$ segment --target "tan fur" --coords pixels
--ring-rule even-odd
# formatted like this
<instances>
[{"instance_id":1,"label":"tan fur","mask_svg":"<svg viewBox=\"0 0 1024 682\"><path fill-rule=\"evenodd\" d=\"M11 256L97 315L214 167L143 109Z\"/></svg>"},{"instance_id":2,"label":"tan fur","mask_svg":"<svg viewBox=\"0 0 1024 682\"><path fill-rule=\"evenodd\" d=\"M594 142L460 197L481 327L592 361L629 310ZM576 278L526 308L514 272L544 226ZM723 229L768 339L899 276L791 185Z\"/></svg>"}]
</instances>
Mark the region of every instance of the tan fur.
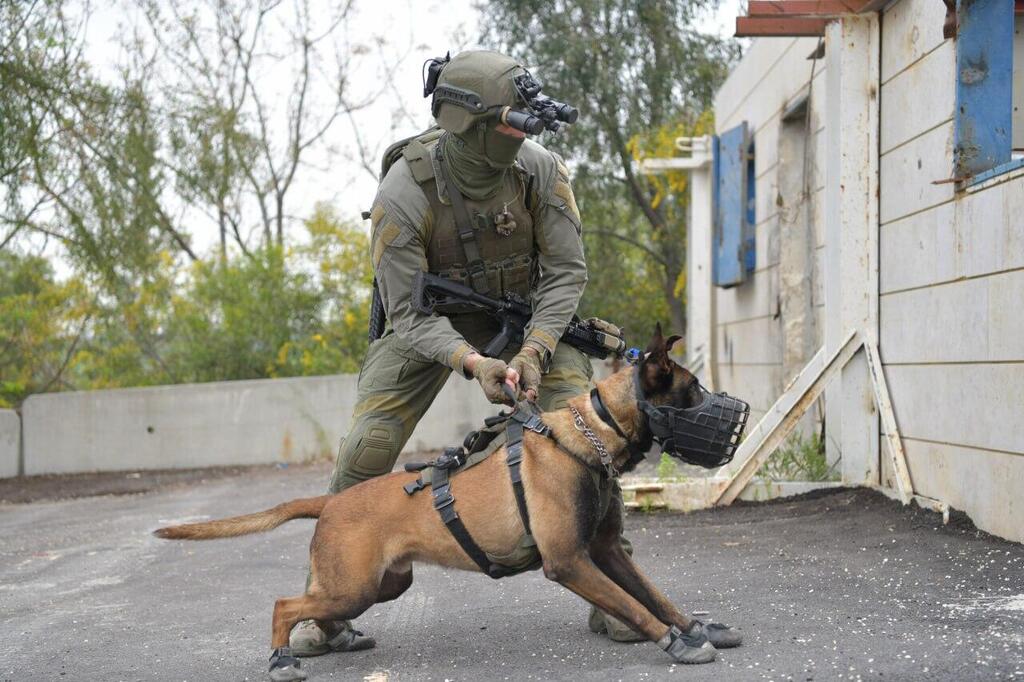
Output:
<instances>
[{"instance_id":1,"label":"tan fur","mask_svg":"<svg viewBox=\"0 0 1024 682\"><path fill-rule=\"evenodd\" d=\"M266 511L207 522L201 522L163 528L154 531L155 536L166 539L202 540L224 538L269 531L288 521L298 518L318 518L330 495L320 497L299 499L284 503Z\"/></svg>"},{"instance_id":2,"label":"tan fur","mask_svg":"<svg viewBox=\"0 0 1024 682\"><path fill-rule=\"evenodd\" d=\"M410 496L403 491L403 485L416 479L417 474L398 472L365 481L337 495L291 501L264 512L215 521L159 529L157 536L178 539L206 539L266 531L292 518L319 517L311 544L311 582L305 595L278 600L274 610L272 648L287 646L290 629L301 619L314 618L328 629L330 621L357 617L374 603L396 598L412 583L412 564L419 562L472 571L479 570L443 525L427 489ZM621 504L614 501L601 518L589 466L600 469L600 458L573 423L571 411L564 409L542 415L556 440L526 431L522 474L533 534L542 555L544 574L658 642L672 624L687 630L693 621L676 608L643 576L618 542L622 527ZM454 476L451 484L458 514L478 545L493 555L505 555L515 549L524 531L515 503L504 447L482 463ZM634 438L640 425L630 367L598 383L602 399L627 436ZM643 362L644 381L675 385L693 380L693 376L667 358L668 346L658 331L652 352ZM624 440L597 417L586 394L570 401L614 456L615 467L622 468L630 457ZM581 526L591 510L593 528Z\"/></svg>"}]
</instances>

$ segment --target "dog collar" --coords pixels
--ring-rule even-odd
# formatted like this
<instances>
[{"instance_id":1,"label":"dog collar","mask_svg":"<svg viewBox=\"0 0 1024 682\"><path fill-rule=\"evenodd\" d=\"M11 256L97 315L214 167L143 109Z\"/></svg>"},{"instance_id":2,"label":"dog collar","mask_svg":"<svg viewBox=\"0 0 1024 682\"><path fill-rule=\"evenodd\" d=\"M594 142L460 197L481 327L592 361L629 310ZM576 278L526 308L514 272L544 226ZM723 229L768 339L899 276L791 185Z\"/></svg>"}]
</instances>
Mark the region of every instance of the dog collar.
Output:
<instances>
[{"instance_id":1,"label":"dog collar","mask_svg":"<svg viewBox=\"0 0 1024 682\"><path fill-rule=\"evenodd\" d=\"M630 452L630 458L627 463L627 467L637 464L645 458L646 449L649 449L649 443L647 448L638 448L626 435L605 405L600 395L599 391L595 386L590 393L591 404L598 417L611 428L625 441L627 450Z\"/></svg>"}]
</instances>

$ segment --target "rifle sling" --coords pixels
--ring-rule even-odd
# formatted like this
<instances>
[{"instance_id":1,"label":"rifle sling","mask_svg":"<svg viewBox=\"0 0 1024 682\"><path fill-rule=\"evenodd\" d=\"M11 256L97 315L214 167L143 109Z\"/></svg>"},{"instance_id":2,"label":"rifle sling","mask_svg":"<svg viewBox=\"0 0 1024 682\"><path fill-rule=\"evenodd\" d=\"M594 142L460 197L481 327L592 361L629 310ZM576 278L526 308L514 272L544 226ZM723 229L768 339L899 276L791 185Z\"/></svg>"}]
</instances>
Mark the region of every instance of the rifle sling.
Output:
<instances>
[{"instance_id":1,"label":"rifle sling","mask_svg":"<svg viewBox=\"0 0 1024 682\"><path fill-rule=\"evenodd\" d=\"M438 164L444 185L452 205L457 232L464 251L466 262L466 270L469 276L470 284L477 293L487 295L490 291L484 263L481 257L474 230L464 198L452 180L450 172L442 150L444 144L437 144L436 149Z\"/></svg>"}]
</instances>

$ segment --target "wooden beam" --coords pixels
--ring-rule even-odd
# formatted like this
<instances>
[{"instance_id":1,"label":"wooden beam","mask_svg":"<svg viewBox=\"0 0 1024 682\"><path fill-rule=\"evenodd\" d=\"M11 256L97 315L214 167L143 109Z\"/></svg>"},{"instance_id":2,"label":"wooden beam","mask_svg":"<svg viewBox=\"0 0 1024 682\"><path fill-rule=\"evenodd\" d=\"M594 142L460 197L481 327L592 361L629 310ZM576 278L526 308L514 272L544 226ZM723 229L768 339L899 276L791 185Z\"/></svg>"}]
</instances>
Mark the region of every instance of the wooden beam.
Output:
<instances>
[{"instance_id":1,"label":"wooden beam","mask_svg":"<svg viewBox=\"0 0 1024 682\"><path fill-rule=\"evenodd\" d=\"M867 341L864 345L869 372L871 376L875 402L879 412L883 435L886 441L898 493L903 504L909 504L914 492L901 439L896 422L888 387L878 349L873 342Z\"/></svg>"},{"instance_id":2,"label":"wooden beam","mask_svg":"<svg viewBox=\"0 0 1024 682\"><path fill-rule=\"evenodd\" d=\"M835 17L859 12L866 3L865 0L750 0L748 7L748 17L780 17L784 16L793 17L799 16L812 17Z\"/></svg>"},{"instance_id":3,"label":"wooden beam","mask_svg":"<svg viewBox=\"0 0 1024 682\"><path fill-rule=\"evenodd\" d=\"M777 18L757 17L737 17L735 37L793 37L810 36L819 37L823 35L827 19L813 18L798 18L782 16Z\"/></svg>"},{"instance_id":4,"label":"wooden beam","mask_svg":"<svg viewBox=\"0 0 1024 682\"><path fill-rule=\"evenodd\" d=\"M735 460L738 466L730 465L731 474L728 484L713 502L714 506L729 505L735 500L768 458L785 440L807 410L822 393L827 385L842 369L863 345L858 332L851 331L841 346L828 358L823 347L797 376L760 421L752 428L737 450Z\"/></svg>"}]
</instances>

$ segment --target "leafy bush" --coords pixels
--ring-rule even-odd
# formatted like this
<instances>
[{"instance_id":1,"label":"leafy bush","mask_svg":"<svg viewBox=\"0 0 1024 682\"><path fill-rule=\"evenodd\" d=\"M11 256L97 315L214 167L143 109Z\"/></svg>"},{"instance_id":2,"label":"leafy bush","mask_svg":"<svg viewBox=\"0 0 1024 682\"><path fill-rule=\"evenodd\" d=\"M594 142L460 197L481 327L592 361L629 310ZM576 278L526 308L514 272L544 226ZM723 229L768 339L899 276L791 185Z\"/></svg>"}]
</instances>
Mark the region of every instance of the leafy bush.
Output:
<instances>
[{"instance_id":1,"label":"leafy bush","mask_svg":"<svg viewBox=\"0 0 1024 682\"><path fill-rule=\"evenodd\" d=\"M113 287L107 281L75 275L59 282L46 259L14 252L0 252L0 406L16 405L36 392L357 372L365 351L371 271L367 257L368 239L362 228L344 223L327 205L319 205L306 223L309 236L305 245L289 250L274 245L223 260L215 255L185 267L166 250L149 255L150 265L131 287Z\"/></svg>"},{"instance_id":2,"label":"leafy bush","mask_svg":"<svg viewBox=\"0 0 1024 682\"><path fill-rule=\"evenodd\" d=\"M794 433L787 440L765 463L760 470L761 476L772 481L823 481L838 480L839 476L827 462L824 442L816 432L808 438L799 433Z\"/></svg>"}]
</instances>

